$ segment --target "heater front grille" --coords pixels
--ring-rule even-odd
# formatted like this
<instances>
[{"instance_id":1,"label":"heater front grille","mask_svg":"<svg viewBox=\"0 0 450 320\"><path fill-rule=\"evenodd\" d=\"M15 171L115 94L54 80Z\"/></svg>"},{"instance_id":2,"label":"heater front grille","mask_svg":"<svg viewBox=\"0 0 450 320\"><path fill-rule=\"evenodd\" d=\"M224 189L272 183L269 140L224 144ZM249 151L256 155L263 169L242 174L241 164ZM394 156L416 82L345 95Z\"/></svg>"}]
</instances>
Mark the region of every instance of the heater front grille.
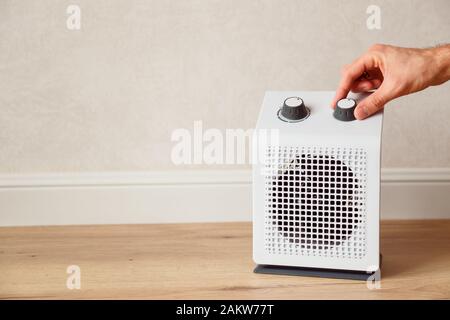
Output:
<instances>
[{"instance_id":1,"label":"heater front grille","mask_svg":"<svg viewBox=\"0 0 450 320\"><path fill-rule=\"evenodd\" d=\"M366 251L366 213L365 209L366 195L366 152L360 148L302 147L269 147L267 151L265 169L265 247L268 253L275 254L350 258L364 258Z\"/></svg>"}]
</instances>

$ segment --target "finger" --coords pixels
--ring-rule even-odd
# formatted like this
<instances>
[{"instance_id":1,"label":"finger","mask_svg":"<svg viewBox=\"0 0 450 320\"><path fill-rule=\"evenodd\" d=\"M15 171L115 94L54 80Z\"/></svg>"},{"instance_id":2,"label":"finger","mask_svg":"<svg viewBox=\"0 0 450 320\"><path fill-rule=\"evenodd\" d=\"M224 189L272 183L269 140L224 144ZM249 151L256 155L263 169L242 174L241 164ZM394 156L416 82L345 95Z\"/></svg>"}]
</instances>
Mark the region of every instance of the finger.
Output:
<instances>
[{"instance_id":1,"label":"finger","mask_svg":"<svg viewBox=\"0 0 450 320\"><path fill-rule=\"evenodd\" d=\"M378 68L377 68L367 71L363 77L368 80L379 79L383 80L384 77L382 71Z\"/></svg>"},{"instance_id":2,"label":"finger","mask_svg":"<svg viewBox=\"0 0 450 320\"><path fill-rule=\"evenodd\" d=\"M390 93L386 86L381 85L379 89L378 89L372 94L360 102L355 109L354 114L356 119L361 120L366 118L384 108L385 104L394 98Z\"/></svg>"},{"instance_id":3,"label":"finger","mask_svg":"<svg viewBox=\"0 0 450 320\"><path fill-rule=\"evenodd\" d=\"M368 80L361 80L363 81L358 81L354 83L351 89L351 92L357 93L366 92L378 88L380 82L376 82Z\"/></svg>"},{"instance_id":4,"label":"finger","mask_svg":"<svg viewBox=\"0 0 450 320\"><path fill-rule=\"evenodd\" d=\"M346 68L345 68L339 85L334 98L331 103L331 106L334 107L339 100L346 97L350 90L354 82L362 76L364 72L375 68L375 62L373 57L369 54L365 54L359 58L354 62Z\"/></svg>"},{"instance_id":5,"label":"finger","mask_svg":"<svg viewBox=\"0 0 450 320\"><path fill-rule=\"evenodd\" d=\"M356 81L353 85L351 89L352 92L356 93L365 92L376 89L381 85L381 80L379 79L375 79L371 80L366 80Z\"/></svg>"}]
</instances>

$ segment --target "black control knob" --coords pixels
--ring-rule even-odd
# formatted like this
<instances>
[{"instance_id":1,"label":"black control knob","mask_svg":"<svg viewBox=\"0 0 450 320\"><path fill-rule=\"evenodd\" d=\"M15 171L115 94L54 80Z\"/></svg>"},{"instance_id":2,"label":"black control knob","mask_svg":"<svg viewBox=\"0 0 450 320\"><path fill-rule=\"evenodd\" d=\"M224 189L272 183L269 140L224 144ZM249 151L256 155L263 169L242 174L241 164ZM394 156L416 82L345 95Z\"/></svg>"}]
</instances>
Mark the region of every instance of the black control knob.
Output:
<instances>
[{"instance_id":1,"label":"black control knob","mask_svg":"<svg viewBox=\"0 0 450 320\"><path fill-rule=\"evenodd\" d=\"M279 116L281 120L289 122L297 122L303 120L309 116L309 109L305 105L302 99L298 97L288 97L284 102L282 107L279 112Z\"/></svg>"},{"instance_id":2,"label":"black control knob","mask_svg":"<svg viewBox=\"0 0 450 320\"><path fill-rule=\"evenodd\" d=\"M341 121L352 121L356 119L354 115L354 111L356 107L357 104L355 100L347 98L345 98L338 101L335 107L334 113L333 114L335 118Z\"/></svg>"}]
</instances>

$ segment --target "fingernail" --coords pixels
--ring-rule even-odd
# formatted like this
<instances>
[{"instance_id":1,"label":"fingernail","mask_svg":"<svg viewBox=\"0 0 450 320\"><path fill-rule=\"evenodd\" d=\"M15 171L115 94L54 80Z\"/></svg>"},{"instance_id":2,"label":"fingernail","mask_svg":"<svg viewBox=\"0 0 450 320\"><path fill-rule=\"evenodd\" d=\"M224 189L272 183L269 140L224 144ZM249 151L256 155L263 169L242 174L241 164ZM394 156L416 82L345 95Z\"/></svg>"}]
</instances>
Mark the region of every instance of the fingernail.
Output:
<instances>
[{"instance_id":1,"label":"fingernail","mask_svg":"<svg viewBox=\"0 0 450 320\"><path fill-rule=\"evenodd\" d=\"M356 119L360 120L364 119L369 115L365 106L359 106L355 109L354 114Z\"/></svg>"}]
</instances>

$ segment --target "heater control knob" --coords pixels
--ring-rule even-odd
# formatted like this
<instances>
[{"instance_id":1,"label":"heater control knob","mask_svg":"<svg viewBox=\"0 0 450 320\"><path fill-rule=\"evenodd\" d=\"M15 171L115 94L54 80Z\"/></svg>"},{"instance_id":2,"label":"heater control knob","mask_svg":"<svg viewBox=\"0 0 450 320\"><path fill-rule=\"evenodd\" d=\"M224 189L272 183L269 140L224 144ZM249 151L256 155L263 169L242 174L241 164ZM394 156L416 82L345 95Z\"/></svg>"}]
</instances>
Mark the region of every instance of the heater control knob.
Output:
<instances>
[{"instance_id":1,"label":"heater control knob","mask_svg":"<svg viewBox=\"0 0 450 320\"><path fill-rule=\"evenodd\" d=\"M305 105L303 100L299 97L290 97L284 100L283 105L279 111L279 118L284 121L289 122L296 122L301 121L308 117L310 113L309 109Z\"/></svg>"},{"instance_id":2,"label":"heater control knob","mask_svg":"<svg viewBox=\"0 0 450 320\"><path fill-rule=\"evenodd\" d=\"M356 107L357 104L355 100L347 98L346 98L339 100L337 103L333 114L335 118L341 121L352 121L356 119L354 115L354 111Z\"/></svg>"}]
</instances>

